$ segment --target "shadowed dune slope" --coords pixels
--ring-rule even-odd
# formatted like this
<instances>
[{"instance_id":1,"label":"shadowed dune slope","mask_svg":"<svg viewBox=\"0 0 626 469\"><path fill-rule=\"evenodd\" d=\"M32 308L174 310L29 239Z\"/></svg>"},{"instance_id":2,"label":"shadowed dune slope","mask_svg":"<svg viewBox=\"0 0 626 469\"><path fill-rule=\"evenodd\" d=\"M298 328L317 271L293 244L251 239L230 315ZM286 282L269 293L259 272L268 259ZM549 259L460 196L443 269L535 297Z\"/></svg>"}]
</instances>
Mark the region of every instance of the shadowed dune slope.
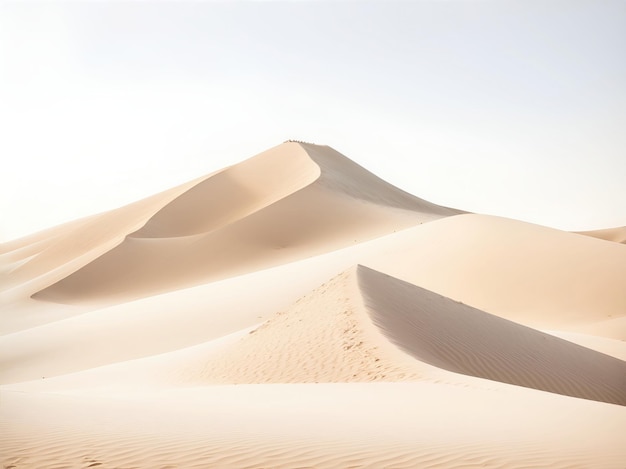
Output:
<instances>
[{"instance_id":1,"label":"shadowed dune slope","mask_svg":"<svg viewBox=\"0 0 626 469\"><path fill-rule=\"evenodd\" d=\"M303 143L302 146L310 157L319 167L321 171L321 176L318 183L336 192L341 192L351 197L376 204L438 216L437 218L465 213L459 210L436 205L399 189L376 176L329 146L316 145Z\"/></svg>"},{"instance_id":2,"label":"shadowed dune slope","mask_svg":"<svg viewBox=\"0 0 626 469\"><path fill-rule=\"evenodd\" d=\"M405 193L381 180L330 148L307 144L285 143L210 177L189 189L163 208L119 245L74 273L36 294L34 298L62 303L90 302L107 303L135 298L249 272L331 251L425 222L461 212L432 204Z\"/></svg>"},{"instance_id":3,"label":"shadowed dune slope","mask_svg":"<svg viewBox=\"0 0 626 469\"><path fill-rule=\"evenodd\" d=\"M565 395L626 406L626 362L507 320L497 317L382 273L360 266L358 270L359 283L366 307L374 322L394 344L418 360L454 372Z\"/></svg>"}]
</instances>

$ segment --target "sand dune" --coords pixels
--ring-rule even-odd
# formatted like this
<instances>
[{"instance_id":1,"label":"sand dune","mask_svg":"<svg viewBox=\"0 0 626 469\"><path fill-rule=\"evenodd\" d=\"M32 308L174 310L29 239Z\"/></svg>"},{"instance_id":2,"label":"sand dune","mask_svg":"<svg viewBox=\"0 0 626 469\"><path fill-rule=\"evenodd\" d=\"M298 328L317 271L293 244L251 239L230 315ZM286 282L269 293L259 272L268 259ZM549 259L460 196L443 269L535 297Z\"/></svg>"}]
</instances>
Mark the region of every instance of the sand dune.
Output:
<instances>
[{"instance_id":1,"label":"sand dune","mask_svg":"<svg viewBox=\"0 0 626 469\"><path fill-rule=\"evenodd\" d=\"M580 234L593 237L623 244L626 244L626 226L622 227L618 227L599 230L577 232Z\"/></svg>"},{"instance_id":2,"label":"sand dune","mask_svg":"<svg viewBox=\"0 0 626 469\"><path fill-rule=\"evenodd\" d=\"M296 301L294 305L272 316L261 325L235 335L226 340L214 340L152 360L136 362L109 370L105 369L56 381L73 388L76 382L107 383L117 370L117 378L142 374L142 370L151 369L153 384L182 386L216 384L304 383L420 380L432 377L433 367L467 375L560 394L622 405L626 405L626 362L582 346L492 315L360 265L343 273ZM35 386L40 389L55 389L55 379ZM29 365L21 359L22 367Z\"/></svg>"},{"instance_id":3,"label":"sand dune","mask_svg":"<svg viewBox=\"0 0 626 469\"><path fill-rule=\"evenodd\" d=\"M65 303L88 301L103 303L139 297L241 274L323 253L380 236L427 221L461 212L431 204L394 188L328 147L293 143L285 143L205 180L188 190L147 220L142 228L131 234L120 244L76 272L34 295L37 299Z\"/></svg>"},{"instance_id":4,"label":"sand dune","mask_svg":"<svg viewBox=\"0 0 626 469\"><path fill-rule=\"evenodd\" d=\"M336 277L297 302L295 306L274 316L240 340L204 359L201 366L190 373L201 383L252 384L256 383L394 381L420 379L420 361L450 371L556 393L622 405L626 405L626 362L518 324L497 317L364 267L359 267ZM394 344L417 360L413 362L397 353L372 325L372 320ZM365 299L368 315L359 299L362 295Z\"/></svg>"},{"instance_id":5,"label":"sand dune","mask_svg":"<svg viewBox=\"0 0 626 469\"><path fill-rule=\"evenodd\" d=\"M400 354L394 346L382 338L367 316L362 306L356 279L356 269L351 269L325 283L314 291L300 299L291 307L272 316L260 326L251 330L242 338L198 360L193 367L181 371L181 379L188 377L190 383L199 384L315 383L377 381L385 380L396 381L419 378L419 363L413 362Z\"/></svg>"},{"instance_id":6,"label":"sand dune","mask_svg":"<svg viewBox=\"0 0 626 469\"><path fill-rule=\"evenodd\" d=\"M626 298L623 281L626 276L626 246L514 220L483 215L468 214L443 219L397 234L396 245L405 247L396 251L393 246L362 264L483 310L529 326L547 329L584 332L593 330L598 334L600 322L626 317ZM626 340L626 329L615 323L615 327L605 327L600 334Z\"/></svg>"},{"instance_id":7,"label":"sand dune","mask_svg":"<svg viewBox=\"0 0 626 469\"><path fill-rule=\"evenodd\" d=\"M14 289L13 296L29 295L63 278L87 264L122 242L125 236L144 224L158 209L162 205L198 182L193 181L188 183L116 210L74 221L13 242L2 245L1 265L6 274L0 291ZM9 292L4 292L4 296L8 296Z\"/></svg>"},{"instance_id":8,"label":"sand dune","mask_svg":"<svg viewBox=\"0 0 626 469\"><path fill-rule=\"evenodd\" d=\"M187 384L219 384L303 383L417 380L431 369L424 370L423 363L459 373L571 396L626 405L626 362L521 325L491 315L386 275L361 266L331 279L284 311L278 313L240 338L207 353L206 348L193 359L187 356L188 366L179 365L178 378ZM380 331L414 360L404 356L381 335Z\"/></svg>"},{"instance_id":9,"label":"sand dune","mask_svg":"<svg viewBox=\"0 0 626 469\"><path fill-rule=\"evenodd\" d=\"M495 467L622 468L626 453L622 442L626 427L626 249L620 228L575 234L498 217L472 214L432 204L393 187L329 147L289 141L243 162L125 207L61 225L0 246L0 461L6 468L106 467L333 468Z\"/></svg>"},{"instance_id":10,"label":"sand dune","mask_svg":"<svg viewBox=\"0 0 626 469\"><path fill-rule=\"evenodd\" d=\"M54 376L125 360L133 359L204 343L222 335L258 324L338 272L360 263L486 311L522 324L549 330L585 333L623 338L625 301L621 280L626 273L626 260L622 246L515 221L475 215L463 215L427 223L390 235L309 259L198 287L148 298L86 313L80 306L62 310L66 318L64 323L48 323L37 308L28 316L41 321L36 329L24 329L19 307L10 317L6 312L6 324L14 333L0 339L0 379L4 382ZM128 343L133 347L109 347L113 341ZM71 358L77 349L87 351L78 359ZM570 265L565 272L559 274L562 264ZM513 269L511 256L515 256L517 268ZM523 249L523 256L516 254L513 249ZM17 313L21 317L8 322ZM240 290L246 295L232 294Z\"/></svg>"}]
</instances>

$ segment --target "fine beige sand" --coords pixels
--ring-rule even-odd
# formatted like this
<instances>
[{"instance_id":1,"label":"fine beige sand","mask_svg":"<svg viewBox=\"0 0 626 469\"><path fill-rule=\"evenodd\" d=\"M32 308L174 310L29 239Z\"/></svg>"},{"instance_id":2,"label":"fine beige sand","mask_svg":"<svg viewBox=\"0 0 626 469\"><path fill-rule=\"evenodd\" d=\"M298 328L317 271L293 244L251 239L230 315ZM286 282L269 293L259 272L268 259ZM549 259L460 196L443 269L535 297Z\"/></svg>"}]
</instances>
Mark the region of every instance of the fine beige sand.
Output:
<instances>
[{"instance_id":1,"label":"fine beige sand","mask_svg":"<svg viewBox=\"0 0 626 469\"><path fill-rule=\"evenodd\" d=\"M0 463L6 468L453 468L487 467L624 468L626 421L626 251L623 228L575 233L435 205L391 186L330 147L288 141L247 160L136 203L52 228L0 246Z\"/></svg>"},{"instance_id":2,"label":"fine beige sand","mask_svg":"<svg viewBox=\"0 0 626 469\"><path fill-rule=\"evenodd\" d=\"M597 230L577 232L581 234L619 243L626 244L626 226L621 227L611 228Z\"/></svg>"}]
</instances>

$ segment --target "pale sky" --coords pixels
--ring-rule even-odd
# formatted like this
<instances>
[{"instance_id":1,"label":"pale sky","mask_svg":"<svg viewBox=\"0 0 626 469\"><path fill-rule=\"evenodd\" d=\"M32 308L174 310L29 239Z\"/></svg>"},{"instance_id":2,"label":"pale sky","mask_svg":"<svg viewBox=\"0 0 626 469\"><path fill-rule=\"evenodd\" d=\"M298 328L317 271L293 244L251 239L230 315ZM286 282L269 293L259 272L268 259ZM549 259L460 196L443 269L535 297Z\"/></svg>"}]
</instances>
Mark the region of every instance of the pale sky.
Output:
<instances>
[{"instance_id":1,"label":"pale sky","mask_svg":"<svg viewBox=\"0 0 626 469\"><path fill-rule=\"evenodd\" d=\"M430 202L566 229L588 229L626 225L626 1L432 1L404 2L168 2L0 3L0 242L12 239L65 221L121 206L255 155L290 138L329 145L386 180Z\"/></svg>"}]
</instances>

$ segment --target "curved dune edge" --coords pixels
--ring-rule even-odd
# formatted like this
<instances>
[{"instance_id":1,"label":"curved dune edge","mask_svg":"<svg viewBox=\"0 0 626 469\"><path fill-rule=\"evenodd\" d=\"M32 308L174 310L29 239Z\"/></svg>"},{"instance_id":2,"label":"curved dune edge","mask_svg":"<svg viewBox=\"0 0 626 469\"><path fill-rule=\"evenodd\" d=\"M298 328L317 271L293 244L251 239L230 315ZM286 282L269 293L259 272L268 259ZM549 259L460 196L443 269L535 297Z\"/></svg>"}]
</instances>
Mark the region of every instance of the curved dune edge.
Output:
<instances>
[{"instance_id":1,"label":"curved dune edge","mask_svg":"<svg viewBox=\"0 0 626 469\"><path fill-rule=\"evenodd\" d=\"M263 152L238 164L228 167L193 186L165 205L138 230L128 235L134 238L174 238L205 234L235 222L270 205L311 184L320 177L320 169L308 156L302 147L295 143L286 143Z\"/></svg>"},{"instance_id":2,"label":"curved dune edge","mask_svg":"<svg viewBox=\"0 0 626 469\"><path fill-rule=\"evenodd\" d=\"M85 303L108 304L134 299L251 272L335 250L426 222L462 212L432 204L393 187L331 148L308 144L285 143L203 180L167 204L120 244L71 274L32 295L35 299L68 304Z\"/></svg>"},{"instance_id":3,"label":"curved dune edge","mask_svg":"<svg viewBox=\"0 0 626 469\"><path fill-rule=\"evenodd\" d=\"M622 405L626 405L626 362L536 330L492 315L368 268L359 265L358 277L365 304L374 322L394 344L418 360L454 372L574 397Z\"/></svg>"}]
</instances>

